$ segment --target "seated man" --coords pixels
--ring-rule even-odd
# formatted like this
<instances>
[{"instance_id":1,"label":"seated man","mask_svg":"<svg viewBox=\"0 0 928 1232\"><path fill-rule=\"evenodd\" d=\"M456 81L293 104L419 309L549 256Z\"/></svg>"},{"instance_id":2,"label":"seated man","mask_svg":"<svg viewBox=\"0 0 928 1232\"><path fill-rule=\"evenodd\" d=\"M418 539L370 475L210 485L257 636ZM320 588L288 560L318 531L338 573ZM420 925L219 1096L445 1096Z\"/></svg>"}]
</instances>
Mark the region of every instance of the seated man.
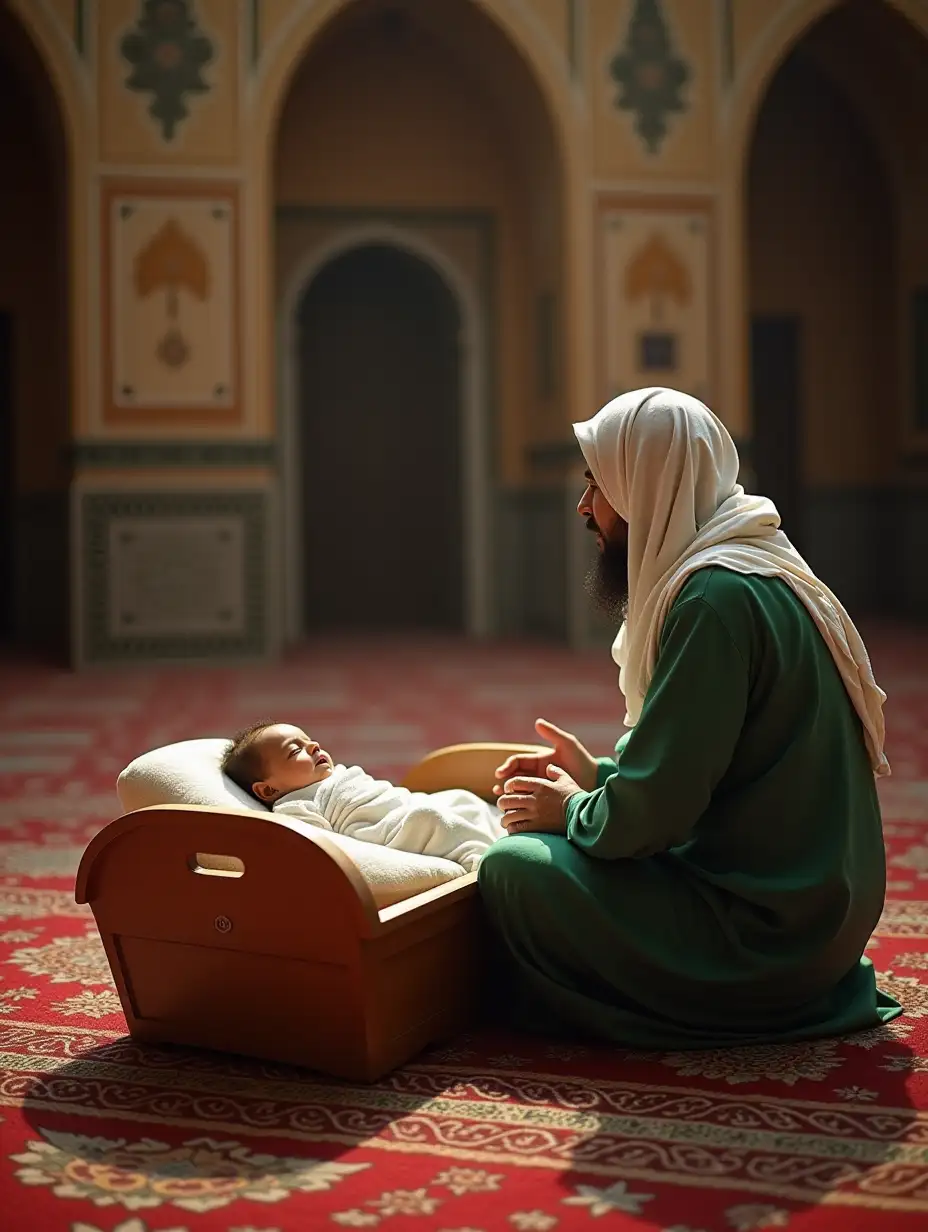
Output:
<instances>
[{"instance_id":1,"label":"seated man","mask_svg":"<svg viewBox=\"0 0 928 1232\"><path fill-rule=\"evenodd\" d=\"M258 722L234 737L222 759L221 769L238 785L274 811L358 839L413 853L446 858L473 872L486 849L504 833L498 808L466 790L454 789L431 793L415 792L372 777L358 766L335 765L328 752L300 728L287 723Z\"/></svg>"},{"instance_id":2,"label":"seated man","mask_svg":"<svg viewBox=\"0 0 928 1232\"><path fill-rule=\"evenodd\" d=\"M628 713L614 759L594 759L572 735L539 721L538 732L554 743L550 757L514 757L497 770L499 798L509 836L489 850L478 878L488 916L499 935L501 968L493 1001L510 1021L532 1030L583 1035L636 1048L680 1049L833 1035L878 1025L902 1012L897 1003L877 990L873 966L863 953L885 902L885 852L874 776L890 772L884 753L883 701L862 642L846 611L780 532L776 507L738 485L739 456L725 427L701 402L669 389L647 389L621 396L574 429L589 470L578 510L600 545L593 594L623 622L613 648Z\"/></svg>"}]
</instances>

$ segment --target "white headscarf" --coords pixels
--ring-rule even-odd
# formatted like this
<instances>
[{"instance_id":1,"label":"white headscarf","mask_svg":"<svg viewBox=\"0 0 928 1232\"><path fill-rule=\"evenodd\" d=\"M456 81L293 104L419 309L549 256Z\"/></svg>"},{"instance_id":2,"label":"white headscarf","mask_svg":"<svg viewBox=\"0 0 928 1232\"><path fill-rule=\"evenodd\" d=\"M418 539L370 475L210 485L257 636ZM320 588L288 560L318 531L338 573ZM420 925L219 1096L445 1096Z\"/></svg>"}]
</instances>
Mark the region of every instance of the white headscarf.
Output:
<instances>
[{"instance_id":1,"label":"white headscarf","mask_svg":"<svg viewBox=\"0 0 928 1232\"><path fill-rule=\"evenodd\" d=\"M627 702L626 726L636 724L656 662L663 623L686 578L706 566L717 565L739 573L782 578L807 608L833 657L863 726L874 773L889 774L884 748L883 691L877 686L863 640L839 600L814 574L781 530L778 509L765 497L747 494L738 482L739 460L733 440L722 423L697 399L664 387L632 391L611 401L591 419L573 427L590 472L612 508L628 525L628 613L611 652L620 669L620 686Z\"/></svg>"}]
</instances>

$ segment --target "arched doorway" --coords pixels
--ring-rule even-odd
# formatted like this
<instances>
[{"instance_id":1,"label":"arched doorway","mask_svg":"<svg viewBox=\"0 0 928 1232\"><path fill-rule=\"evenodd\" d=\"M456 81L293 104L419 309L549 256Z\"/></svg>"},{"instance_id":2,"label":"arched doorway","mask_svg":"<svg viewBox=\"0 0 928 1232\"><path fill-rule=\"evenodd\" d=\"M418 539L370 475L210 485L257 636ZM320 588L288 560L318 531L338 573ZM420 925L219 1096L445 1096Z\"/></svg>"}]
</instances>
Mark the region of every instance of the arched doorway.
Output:
<instances>
[{"instance_id":1,"label":"arched doorway","mask_svg":"<svg viewBox=\"0 0 928 1232\"><path fill-rule=\"evenodd\" d=\"M69 387L67 221L67 154L58 100L44 66L26 33L6 8L0 8L0 142L4 166L0 179L0 578L0 644L37 649L61 658L66 655L69 633L68 573Z\"/></svg>"},{"instance_id":2,"label":"arched doorway","mask_svg":"<svg viewBox=\"0 0 928 1232\"><path fill-rule=\"evenodd\" d=\"M394 246L367 244L334 257L314 276L298 307L298 355L304 573L304 629L330 628L462 630L464 626L462 550L462 425L458 345L460 322L454 297L440 275L423 260Z\"/></svg>"},{"instance_id":3,"label":"arched doorway","mask_svg":"<svg viewBox=\"0 0 928 1232\"><path fill-rule=\"evenodd\" d=\"M442 520L459 541L444 548L457 570L457 583L445 585L459 616L429 619L480 636L498 631L515 605L499 583L514 554L505 547L524 538L530 503L519 498L526 481L528 442L562 434L568 388L563 341L565 322L562 181L557 137L535 73L494 19L472 0L443 0L442 6L422 5L413 0L360 0L343 6L311 40L281 107L275 151L275 254L278 312L278 369L284 518L303 503L300 477L288 459L302 413L295 340L307 330L295 317L301 280L317 276L330 256L356 246L355 235L368 232L367 242L392 243L424 260L452 290L459 321L456 424L458 510ZM311 628L302 601L308 558L298 533L285 527L284 603L289 641ZM416 530L421 554L432 555L436 547L418 515L414 485L397 495L408 507L394 516ZM405 615L372 614L373 627L421 627L410 608ZM371 340L372 357L382 348Z\"/></svg>"},{"instance_id":4,"label":"arched doorway","mask_svg":"<svg viewBox=\"0 0 928 1232\"><path fill-rule=\"evenodd\" d=\"M778 502L786 531L846 601L866 610L894 604L885 577L885 493L897 477L909 408L906 306L913 258L928 269L915 249L925 247L906 223L924 190L925 157L917 131L928 73L928 43L893 7L870 0L847 0L812 26L786 57L770 83L756 121L746 174L754 474L759 488Z\"/></svg>"}]
</instances>

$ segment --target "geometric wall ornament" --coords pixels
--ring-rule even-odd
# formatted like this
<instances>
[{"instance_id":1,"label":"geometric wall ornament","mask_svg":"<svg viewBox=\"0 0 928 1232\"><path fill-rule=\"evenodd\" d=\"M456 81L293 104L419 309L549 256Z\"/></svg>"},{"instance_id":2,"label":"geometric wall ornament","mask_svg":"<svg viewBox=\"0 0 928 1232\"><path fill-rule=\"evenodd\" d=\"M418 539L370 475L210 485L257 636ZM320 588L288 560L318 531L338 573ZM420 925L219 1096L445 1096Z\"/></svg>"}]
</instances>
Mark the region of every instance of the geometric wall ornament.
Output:
<instances>
[{"instance_id":1,"label":"geometric wall ornament","mask_svg":"<svg viewBox=\"0 0 928 1232\"><path fill-rule=\"evenodd\" d=\"M667 118L671 112L685 112L687 103L680 92L690 77L691 70L685 61L674 54L665 17L658 0L636 0L623 47L610 63L610 74L620 89L614 105L633 114L635 131L649 154L657 154L667 133Z\"/></svg>"},{"instance_id":2,"label":"geometric wall ornament","mask_svg":"<svg viewBox=\"0 0 928 1232\"><path fill-rule=\"evenodd\" d=\"M120 53L133 68L125 82L127 89L151 95L148 112L158 124L163 138L167 142L174 138L177 124L188 115L185 95L207 93L211 86L202 76L201 69L213 59L214 47L210 39L197 29L197 20L191 13L190 0L144 0L134 28L125 33L120 42Z\"/></svg>"},{"instance_id":3,"label":"geometric wall ornament","mask_svg":"<svg viewBox=\"0 0 928 1232\"><path fill-rule=\"evenodd\" d=\"M714 319L712 219L709 203L701 199L637 199L606 198L600 201L598 230L601 319L600 358L603 397L611 398L626 390L664 384L684 391L706 401L712 398L716 323Z\"/></svg>"},{"instance_id":4,"label":"geometric wall ornament","mask_svg":"<svg viewBox=\"0 0 928 1232\"><path fill-rule=\"evenodd\" d=\"M174 439L169 438L147 439L136 437L127 439L107 438L78 438L73 441L68 455L80 467L120 469L137 468L273 467L277 464L279 450L277 440L250 438L214 438L203 440L189 437Z\"/></svg>"},{"instance_id":5,"label":"geometric wall ornament","mask_svg":"<svg viewBox=\"0 0 928 1232\"><path fill-rule=\"evenodd\" d=\"M238 382L236 200L234 189L202 185L191 188L144 186L123 190L111 186L104 196L104 323L106 374L104 420L138 424L182 420L186 423L227 422L238 418Z\"/></svg>"},{"instance_id":6,"label":"geometric wall ornament","mask_svg":"<svg viewBox=\"0 0 928 1232\"><path fill-rule=\"evenodd\" d=\"M268 581L269 493L252 489L243 491L83 492L79 498L83 633L83 662L113 662L150 659L262 657L269 652Z\"/></svg>"}]
</instances>

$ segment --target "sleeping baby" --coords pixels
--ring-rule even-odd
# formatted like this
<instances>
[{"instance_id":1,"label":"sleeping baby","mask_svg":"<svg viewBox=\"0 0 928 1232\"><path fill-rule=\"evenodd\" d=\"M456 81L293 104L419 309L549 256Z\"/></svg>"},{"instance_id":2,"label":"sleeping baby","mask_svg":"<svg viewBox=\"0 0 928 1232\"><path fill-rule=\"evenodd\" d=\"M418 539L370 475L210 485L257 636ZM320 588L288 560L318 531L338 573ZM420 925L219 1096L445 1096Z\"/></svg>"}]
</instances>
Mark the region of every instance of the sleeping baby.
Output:
<instances>
[{"instance_id":1,"label":"sleeping baby","mask_svg":"<svg viewBox=\"0 0 928 1232\"><path fill-rule=\"evenodd\" d=\"M267 722L253 725L235 737L223 757L222 769L235 783L275 811L358 839L414 853L447 858L472 871L487 848L505 833L498 809L467 790L455 789L433 793L413 792L372 777L358 766L335 765L327 752L301 729L285 723Z\"/></svg>"}]
</instances>

